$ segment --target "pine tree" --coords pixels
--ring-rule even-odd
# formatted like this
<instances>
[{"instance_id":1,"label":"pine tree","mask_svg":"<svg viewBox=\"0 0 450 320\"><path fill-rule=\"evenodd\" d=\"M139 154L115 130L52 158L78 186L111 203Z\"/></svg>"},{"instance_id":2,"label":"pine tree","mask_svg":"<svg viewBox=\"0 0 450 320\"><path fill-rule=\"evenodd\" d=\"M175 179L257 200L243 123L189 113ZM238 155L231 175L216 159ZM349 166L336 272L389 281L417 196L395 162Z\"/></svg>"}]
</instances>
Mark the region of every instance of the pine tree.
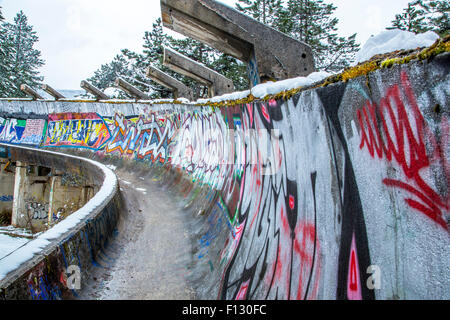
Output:
<instances>
[{"instance_id":1,"label":"pine tree","mask_svg":"<svg viewBox=\"0 0 450 320\"><path fill-rule=\"evenodd\" d=\"M1 33L2 60L0 63L1 67L2 81L0 85L0 95L8 97L23 97L27 96L19 89L23 83L35 88L44 80L39 75L38 68L44 65L44 61L40 58L41 52L33 47L38 40L38 37L32 27L28 23L28 19L21 10L14 19L14 23L3 23Z\"/></svg>"},{"instance_id":2,"label":"pine tree","mask_svg":"<svg viewBox=\"0 0 450 320\"><path fill-rule=\"evenodd\" d=\"M164 33L161 19L157 19L153 25L151 31L145 32L143 39L144 40L142 53L135 52L127 49L121 50L121 54L116 56L113 62L103 65L95 72L93 77L88 80L101 89L113 86L114 80L119 76L124 78L133 85L145 92L153 99L160 98L168 98L172 97L171 91L146 77L145 75L147 68L151 65L170 75L193 89L197 97L205 97L208 88L191 79L175 72L163 65L163 48L168 47L196 61L204 64L208 67L213 69L233 80L237 90L243 90L248 88L248 82L246 78L246 67L235 59L207 46L201 42L188 38L176 39ZM124 98L122 95L117 98Z\"/></svg>"},{"instance_id":3,"label":"pine tree","mask_svg":"<svg viewBox=\"0 0 450 320\"><path fill-rule=\"evenodd\" d=\"M278 11L282 6L282 0L239 0L236 4L236 8L240 11L252 17L258 21L264 24L269 25L274 25L276 19L276 15Z\"/></svg>"},{"instance_id":4,"label":"pine tree","mask_svg":"<svg viewBox=\"0 0 450 320\"><path fill-rule=\"evenodd\" d=\"M272 21L269 25L280 31L308 44L312 49L315 59L317 68L324 71L337 72L349 66L354 61L356 52L359 50L359 44L356 43L356 33L349 37L339 37L337 34L337 25L339 20L332 16L336 8L334 5L325 3L324 0L289 0L284 4L276 3L276 7L273 10ZM256 16L252 12L256 7L255 6L243 11Z\"/></svg>"},{"instance_id":5,"label":"pine tree","mask_svg":"<svg viewBox=\"0 0 450 320\"><path fill-rule=\"evenodd\" d=\"M86 80L95 86L101 89L105 89L109 87L113 87L115 81L117 77L126 75L130 75L129 64L128 60L123 55L119 54L114 57L112 62L105 64L101 65L99 69L95 71L93 76ZM123 99L127 98L126 94L121 91L118 95L111 98L116 98Z\"/></svg>"},{"instance_id":6,"label":"pine tree","mask_svg":"<svg viewBox=\"0 0 450 320\"><path fill-rule=\"evenodd\" d=\"M102 65L99 69L94 72L94 76L87 80L91 82L100 89L105 89L108 87L114 87L114 82L117 77L122 77L131 84L147 94L152 98L168 97L170 93L168 90L153 82L145 76L146 70L152 62L162 66L162 47L165 42L166 35L163 32L161 19L158 19L154 24L151 32L145 32L144 36L143 53L139 53L126 49L122 49L120 53L114 58L112 62ZM124 92L122 92L113 98L126 98L129 96Z\"/></svg>"},{"instance_id":7,"label":"pine tree","mask_svg":"<svg viewBox=\"0 0 450 320\"><path fill-rule=\"evenodd\" d=\"M449 18L450 10L450 3L445 0L441 0L437 1L427 1L428 14L427 19L429 25L431 26L432 30L439 34L443 37L450 34L450 16Z\"/></svg>"},{"instance_id":8,"label":"pine tree","mask_svg":"<svg viewBox=\"0 0 450 320\"><path fill-rule=\"evenodd\" d=\"M10 60L12 56L12 43L11 34L7 30L3 22L4 18L1 11L1 6L0 8L0 69L0 97L7 97L14 89L14 83L11 82L9 78L9 68Z\"/></svg>"},{"instance_id":9,"label":"pine tree","mask_svg":"<svg viewBox=\"0 0 450 320\"><path fill-rule=\"evenodd\" d=\"M433 31L442 36L447 36L450 32L450 21L449 17L450 9L450 5L448 1L442 0L435 1L433 0L416 0L409 3L407 8L405 8L401 14L396 14L391 26L387 28L388 30L397 29L404 30L418 34L428 31Z\"/></svg>"},{"instance_id":10,"label":"pine tree","mask_svg":"<svg viewBox=\"0 0 450 320\"><path fill-rule=\"evenodd\" d=\"M392 22L392 26L387 28L388 30L397 29L403 30L416 33L420 33L428 31L431 29L428 25L426 19L427 12L428 8L423 0L415 0L415 1L408 3L408 7L404 9L401 14L396 14L395 18Z\"/></svg>"}]
</instances>

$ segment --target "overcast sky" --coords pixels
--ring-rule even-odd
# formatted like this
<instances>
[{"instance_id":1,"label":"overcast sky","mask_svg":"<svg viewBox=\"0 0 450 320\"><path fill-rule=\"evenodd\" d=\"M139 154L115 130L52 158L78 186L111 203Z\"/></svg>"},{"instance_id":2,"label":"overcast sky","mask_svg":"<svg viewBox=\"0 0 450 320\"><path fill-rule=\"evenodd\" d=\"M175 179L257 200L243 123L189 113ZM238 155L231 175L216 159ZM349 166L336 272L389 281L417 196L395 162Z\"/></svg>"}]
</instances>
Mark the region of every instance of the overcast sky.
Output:
<instances>
[{"instance_id":1,"label":"overcast sky","mask_svg":"<svg viewBox=\"0 0 450 320\"><path fill-rule=\"evenodd\" d=\"M42 58L46 61L46 65L40 69L41 73L45 78L44 82L58 89L79 89L80 81L92 76L95 70L102 64L110 62L123 48L141 52L144 32L151 30L152 24L160 15L160 0L0 0L3 14L8 21L12 21L18 11L23 10L40 39L36 46L42 53ZM326 0L338 7L335 15L339 20L339 31L341 35L348 36L357 32L357 41L363 44L372 35L384 30L389 25L396 13L400 13L410 0ZM220 0L234 7L236 0Z\"/></svg>"}]
</instances>

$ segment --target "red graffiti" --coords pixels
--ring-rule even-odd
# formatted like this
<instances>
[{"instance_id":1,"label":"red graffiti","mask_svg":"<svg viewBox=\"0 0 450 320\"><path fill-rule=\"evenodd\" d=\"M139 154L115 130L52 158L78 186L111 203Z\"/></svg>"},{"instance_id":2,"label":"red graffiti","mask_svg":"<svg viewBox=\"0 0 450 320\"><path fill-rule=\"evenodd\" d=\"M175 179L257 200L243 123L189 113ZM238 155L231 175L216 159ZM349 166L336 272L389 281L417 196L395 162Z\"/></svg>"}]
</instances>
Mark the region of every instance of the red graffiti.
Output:
<instances>
[{"instance_id":1,"label":"red graffiti","mask_svg":"<svg viewBox=\"0 0 450 320\"><path fill-rule=\"evenodd\" d=\"M347 286L347 296L349 300L362 300L361 285L358 260L354 233L352 237L352 242L350 252L350 257L348 273Z\"/></svg>"},{"instance_id":2,"label":"red graffiti","mask_svg":"<svg viewBox=\"0 0 450 320\"><path fill-rule=\"evenodd\" d=\"M247 295L248 288L250 280L249 280L242 284L239 290L239 291L236 296L236 300L245 300Z\"/></svg>"},{"instance_id":3,"label":"red graffiti","mask_svg":"<svg viewBox=\"0 0 450 320\"><path fill-rule=\"evenodd\" d=\"M291 210L294 210L295 202L295 198L291 195L289 195L289 206Z\"/></svg>"},{"instance_id":4,"label":"red graffiti","mask_svg":"<svg viewBox=\"0 0 450 320\"><path fill-rule=\"evenodd\" d=\"M310 223L301 221L298 222L294 231L294 239L290 237L291 232L284 208L281 206L281 233L286 236L281 239L282 242L278 246L276 259L273 264L271 269L266 278L266 283L277 283L279 287L284 287L286 296L290 299L295 299L299 300L306 299L316 299L320 280L320 262L318 258L320 250L319 241L316 237L316 230L314 225ZM294 271L299 274L295 279L290 275ZM286 244L292 239L292 247Z\"/></svg>"},{"instance_id":5,"label":"red graffiti","mask_svg":"<svg viewBox=\"0 0 450 320\"><path fill-rule=\"evenodd\" d=\"M448 119L443 119L440 144L435 136L425 124L425 121L420 111L407 75L404 71L401 75L401 86L395 85L388 89L385 97L380 100L379 105L368 100L364 108L357 111L357 116L361 129L361 140L360 149L366 147L372 157L378 156L381 160L385 156L390 163L394 160L399 164L406 177L406 182L393 179L384 179L383 183L388 186L402 189L417 197L417 199L406 198L405 202L412 208L426 215L445 229L447 229L447 224L445 220L443 211L449 211L449 195L447 194L445 199L438 194L424 179L421 174L422 169L429 168L431 164L439 162L449 183L449 167L441 145L448 141ZM428 157L426 147L426 141L433 149L432 154ZM381 122L382 131L379 127L378 118ZM407 110L412 114L409 118Z\"/></svg>"},{"instance_id":6,"label":"red graffiti","mask_svg":"<svg viewBox=\"0 0 450 320\"><path fill-rule=\"evenodd\" d=\"M350 281L349 285L351 290L354 291L356 291L358 287L357 284L357 276L356 271L357 273L356 266L356 261L355 252L353 251L351 252L350 271Z\"/></svg>"},{"instance_id":7,"label":"red graffiti","mask_svg":"<svg viewBox=\"0 0 450 320\"><path fill-rule=\"evenodd\" d=\"M269 122L270 122L270 116L266 106L264 103L261 103L261 111L265 119Z\"/></svg>"}]
</instances>

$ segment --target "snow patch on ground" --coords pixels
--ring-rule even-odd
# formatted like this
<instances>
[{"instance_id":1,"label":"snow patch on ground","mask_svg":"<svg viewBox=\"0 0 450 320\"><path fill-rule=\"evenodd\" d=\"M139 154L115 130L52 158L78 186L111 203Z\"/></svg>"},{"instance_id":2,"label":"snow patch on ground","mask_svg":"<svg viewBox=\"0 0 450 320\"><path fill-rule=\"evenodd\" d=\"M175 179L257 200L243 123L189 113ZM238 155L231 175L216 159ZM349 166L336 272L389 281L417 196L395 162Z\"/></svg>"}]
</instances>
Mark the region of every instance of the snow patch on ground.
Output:
<instances>
[{"instance_id":1,"label":"snow patch on ground","mask_svg":"<svg viewBox=\"0 0 450 320\"><path fill-rule=\"evenodd\" d=\"M15 237L8 235L4 234L0 234L0 261L6 256L12 252L16 250L25 244L30 241L30 239L19 237Z\"/></svg>"},{"instance_id":2,"label":"snow patch on ground","mask_svg":"<svg viewBox=\"0 0 450 320\"><path fill-rule=\"evenodd\" d=\"M382 32L375 36L373 36L366 42L362 48L356 55L356 62L359 63L369 60L375 55L387 53L399 50L407 50L431 46L440 37L434 32L430 31L420 34L416 34L402 30L388 30Z\"/></svg>"}]
</instances>

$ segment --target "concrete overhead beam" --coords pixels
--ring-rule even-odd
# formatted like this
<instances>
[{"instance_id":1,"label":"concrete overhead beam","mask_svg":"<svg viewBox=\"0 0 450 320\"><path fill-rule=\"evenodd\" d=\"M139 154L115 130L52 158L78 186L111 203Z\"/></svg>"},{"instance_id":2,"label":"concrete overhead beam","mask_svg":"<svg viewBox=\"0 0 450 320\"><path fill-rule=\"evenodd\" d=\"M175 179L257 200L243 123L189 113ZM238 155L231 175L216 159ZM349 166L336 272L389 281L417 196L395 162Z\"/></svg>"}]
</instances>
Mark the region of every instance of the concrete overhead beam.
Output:
<instances>
[{"instance_id":1,"label":"concrete overhead beam","mask_svg":"<svg viewBox=\"0 0 450 320\"><path fill-rule=\"evenodd\" d=\"M301 76L306 76L316 70L312 50L308 45L263 24L230 7L212 0L161 0L161 6L163 25L170 29L197 40L247 63L250 83L254 85L265 79L281 80Z\"/></svg>"},{"instance_id":2,"label":"concrete overhead beam","mask_svg":"<svg viewBox=\"0 0 450 320\"><path fill-rule=\"evenodd\" d=\"M43 84L42 87L42 89L56 99L54 100L64 99L65 97L57 91L48 85L47 84Z\"/></svg>"},{"instance_id":3,"label":"concrete overhead beam","mask_svg":"<svg viewBox=\"0 0 450 320\"><path fill-rule=\"evenodd\" d=\"M163 64L172 70L176 72L191 78L207 86L208 88L208 93L209 97L217 96L233 92L234 88L233 82L229 79L202 64L195 61L187 57L167 48L164 48L164 55Z\"/></svg>"},{"instance_id":4,"label":"concrete overhead beam","mask_svg":"<svg viewBox=\"0 0 450 320\"><path fill-rule=\"evenodd\" d=\"M37 93L37 92L27 85L26 84L22 84L20 87L21 91L25 92L28 95L34 99L32 100L41 99L45 99Z\"/></svg>"},{"instance_id":5,"label":"concrete overhead beam","mask_svg":"<svg viewBox=\"0 0 450 320\"><path fill-rule=\"evenodd\" d=\"M88 82L84 80L82 81L81 82L80 87L82 88L89 93L95 96L97 100L109 100L110 98L109 96L104 93L99 89L94 86Z\"/></svg>"},{"instance_id":6,"label":"concrete overhead beam","mask_svg":"<svg viewBox=\"0 0 450 320\"><path fill-rule=\"evenodd\" d=\"M172 91L175 99L180 98L178 97L183 97L191 101L193 100L193 93L192 89L185 85L181 82L167 74L156 68L150 66L147 70L147 77L151 79L157 83L167 88Z\"/></svg>"},{"instance_id":7,"label":"concrete overhead beam","mask_svg":"<svg viewBox=\"0 0 450 320\"><path fill-rule=\"evenodd\" d=\"M118 77L115 81L115 86L124 91L131 96L137 99L148 100L150 99L150 97L129 83L122 78Z\"/></svg>"}]
</instances>

